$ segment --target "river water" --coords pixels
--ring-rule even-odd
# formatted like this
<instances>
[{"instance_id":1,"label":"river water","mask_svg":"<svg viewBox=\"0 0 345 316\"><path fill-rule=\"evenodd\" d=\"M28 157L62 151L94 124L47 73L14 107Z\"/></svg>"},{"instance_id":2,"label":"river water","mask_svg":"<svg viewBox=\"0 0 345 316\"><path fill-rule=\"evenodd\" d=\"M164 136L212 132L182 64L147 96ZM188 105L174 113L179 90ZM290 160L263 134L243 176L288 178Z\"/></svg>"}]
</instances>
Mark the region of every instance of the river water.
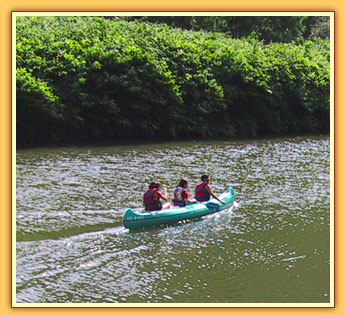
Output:
<instances>
[{"instance_id":1,"label":"river water","mask_svg":"<svg viewBox=\"0 0 345 316\"><path fill-rule=\"evenodd\" d=\"M265 140L192 142L100 147L77 147L45 149L18 150L16 158L16 238L15 249L16 303L125 303L186 303L329 303L332 295L331 283L330 230L330 138L326 137L301 137ZM218 195L230 184L237 192L236 207L193 222L131 232L123 227L122 217L128 207L140 209L143 193L152 179L158 179L171 191L181 177L188 177L191 192L203 173L211 174L211 186Z\"/></svg>"}]
</instances>

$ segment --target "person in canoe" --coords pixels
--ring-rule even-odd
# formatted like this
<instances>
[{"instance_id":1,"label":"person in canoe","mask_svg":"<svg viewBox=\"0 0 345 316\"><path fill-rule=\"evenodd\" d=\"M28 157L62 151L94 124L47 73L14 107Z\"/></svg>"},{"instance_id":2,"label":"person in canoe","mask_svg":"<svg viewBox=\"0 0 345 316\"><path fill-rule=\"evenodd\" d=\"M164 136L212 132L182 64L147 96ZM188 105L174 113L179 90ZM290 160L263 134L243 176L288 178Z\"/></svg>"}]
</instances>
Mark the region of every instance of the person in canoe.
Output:
<instances>
[{"instance_id":1,"label":"person in canoe","mask_svg":"<svg viewBox=\"0 0 345 316\"><path fill-rule=\"evenodd\" d=\"M207 201L209 200L211 196L220 202L224 204L225 204L225 202L221 200L215 195L210 186L209 181L210 183L210 179L209 175L202 175L201 178L202 182L196 185L195 192L195 199L200 202Z\"/></svg>"},{"instance_id":2,"label":"person in canoe","mask_svg":"<svg viewBox=\"0 0 345 316\"><path fill-rule=\"evenodd\" d=\"M195 199L191 199L188 190L188 181L185 179L181 179L178 185L175 187L174 192L174 197L172 201L174 206L178 206L183 207L189 204L192 204L196 202L196 200Z\"/></svg>"},{"instance_id":3,"label":"person in canoe","mask_svg":"<svg viewBox=\"0 0 345 316\"><path fill-rule=\"evenodd\" d=\"M160 200L161 199L168 201L167 194L166 195L166 190L165 188L163 194L160 190L161 184L157 181L152 181L149 186L149 188L144 194L143 198L143 202L145 207L145 211L149 211L165 209L171 207L171 203L169 202L162 204Z\"/></svg>"}]
</instances>

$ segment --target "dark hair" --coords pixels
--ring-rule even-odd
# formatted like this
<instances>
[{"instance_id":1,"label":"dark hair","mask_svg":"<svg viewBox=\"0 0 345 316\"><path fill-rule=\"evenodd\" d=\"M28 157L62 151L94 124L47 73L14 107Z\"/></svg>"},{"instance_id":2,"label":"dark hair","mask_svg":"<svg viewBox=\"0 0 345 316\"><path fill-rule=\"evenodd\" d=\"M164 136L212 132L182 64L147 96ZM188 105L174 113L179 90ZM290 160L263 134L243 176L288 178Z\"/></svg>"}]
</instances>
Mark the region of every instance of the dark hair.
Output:
<instances>
[{"instance_id":1,"label":"dark hair","mask_svg":"<svg viewBox=\"0 0 345 316\"><path fill-rule=\"evenodd\" d=\"M156 180L152 181L149 185L149 189L155 188L159 188L160 186L160 182L158 181L154 181Z\"/></svg>"},{"instance_id":2,"label":"dark hair","mask_svg":"<svg viewBox=\"0 0 345 316\"><path fill-rule=\"evenodd\" d=\"M186 184L187 185L188 185L188 181L185 179L181 179L179 183L179 186L184 188Z\"/></svg>"},{"instance_id":3,"label":"dark hair","mask_svg":"<svg viewBox=\"0 0 345 316\"><path fill-rule=\"evenodd\" d=\"M201 178L202 181L204 181L208 179L209 177L209 175L202 175Z\"/></svg>"}]
</instances>

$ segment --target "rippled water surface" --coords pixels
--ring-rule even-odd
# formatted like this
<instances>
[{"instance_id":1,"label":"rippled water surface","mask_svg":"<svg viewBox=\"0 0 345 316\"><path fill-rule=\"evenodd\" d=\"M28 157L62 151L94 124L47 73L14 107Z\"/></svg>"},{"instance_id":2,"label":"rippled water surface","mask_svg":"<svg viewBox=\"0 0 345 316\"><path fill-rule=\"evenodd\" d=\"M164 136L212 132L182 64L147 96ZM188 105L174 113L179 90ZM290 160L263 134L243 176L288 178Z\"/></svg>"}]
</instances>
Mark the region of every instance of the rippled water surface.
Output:
<instances>
[{"instance_id":1,"label":"rippled water surface","mask_svg":"<svg viewBox=\"0 0 345 316\"><path fill-rule=\"evenodd\" d=\"M330 299L330 145L329 137L318 137L234 142L193 142L130 146L21 150L17 152L16 177L16 303L32 302L37 303L218 303L328 303ZM171 191L182 176L189 179L191 192L202 173L210 173L213 190L220 195L230 182L237 192L237 207L229 211L224 211L197 221L182 224L131 232L123 227L122 217L128 207L137 209L141 207L142 193L146 190L148 182L154 178L158 179Z\"/></svg>"}]
</instances>

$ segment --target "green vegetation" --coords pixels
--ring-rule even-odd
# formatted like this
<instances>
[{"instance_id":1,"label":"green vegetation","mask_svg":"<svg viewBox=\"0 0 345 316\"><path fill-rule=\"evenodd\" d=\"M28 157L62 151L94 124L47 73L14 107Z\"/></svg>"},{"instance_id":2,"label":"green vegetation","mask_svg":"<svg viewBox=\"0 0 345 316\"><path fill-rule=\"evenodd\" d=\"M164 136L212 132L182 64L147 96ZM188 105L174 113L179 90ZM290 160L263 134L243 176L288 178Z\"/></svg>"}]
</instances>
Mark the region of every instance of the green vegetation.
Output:
<instances>
[{"instance_id":1,"label":"green vegetation","mask_svg":"<svg viewBox=\"0 0 345 316\"><path fill-rule=\"evenodd\" d=\"M254 33L256 37L266 43L273 42L282 42L301 41L315 37L330 38L330 28L329 17L325 16L122 16L120 17L106 17L110 19L116 19L130 21L136 21L156 23L165 23L175 28L180 28L190 30L198 31L202 30L212 32L221 32L226 33L233 38L239 38L248 36Z\"/></svg>"},{"instance_id":2,"label":"green vegetation","mask_svg":"<svg viewBox=\"0 0 345 316\"><path fill-rule=\"evenodd\" d=\"M330 44L328 39L316 39L289 43L271 42L266 44L254 33L244 38L233 39L227 33L185 30L163 24L96 17L17 17L16 39L17 69L17 145L84 141L162 138L219 137L254 136L293 133L329 133L330 59Z\"/></svg>"}]
</instances>

